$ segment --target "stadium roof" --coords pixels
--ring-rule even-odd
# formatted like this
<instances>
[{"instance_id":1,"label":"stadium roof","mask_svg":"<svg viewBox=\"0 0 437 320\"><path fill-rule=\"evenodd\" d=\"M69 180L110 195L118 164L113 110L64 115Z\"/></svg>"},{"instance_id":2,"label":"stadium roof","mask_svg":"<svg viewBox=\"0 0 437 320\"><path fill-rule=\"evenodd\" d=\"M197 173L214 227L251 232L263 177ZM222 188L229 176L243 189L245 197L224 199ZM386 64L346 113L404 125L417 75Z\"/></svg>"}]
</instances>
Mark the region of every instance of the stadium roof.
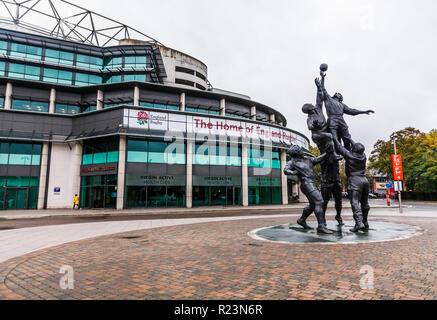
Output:
<instances>
[{"instance_id":1,"label":"stadium roof","mask_svg":"<svg viewBox=\"0 0 437 320\"><path fill-rule=\"evenodd\" d=\"M0 25L5 28L39 34L45 36L97 46L101 47L114 45L118 45L121 40L131 39L140 40L164 46L159 41L127 25L64 0L0 0ZM34 25L36 21L39 25Z\"/></svg>"}]
</instances>

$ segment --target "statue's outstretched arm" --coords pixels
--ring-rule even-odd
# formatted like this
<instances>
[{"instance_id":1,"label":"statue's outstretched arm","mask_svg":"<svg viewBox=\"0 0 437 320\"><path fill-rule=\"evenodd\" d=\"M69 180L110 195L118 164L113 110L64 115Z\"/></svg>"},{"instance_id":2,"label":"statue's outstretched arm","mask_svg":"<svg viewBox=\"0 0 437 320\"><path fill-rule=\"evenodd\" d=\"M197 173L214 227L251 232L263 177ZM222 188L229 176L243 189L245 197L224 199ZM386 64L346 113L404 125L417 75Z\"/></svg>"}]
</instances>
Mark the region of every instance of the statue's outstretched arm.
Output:
<instances>
[{"instance_id":1,"label":"statue's outstretched arm","mask_svg":"<svg viewBox=\"0 0 437 320\"><path fill-rule=\"evenodd\" d=\"M344 113L350 115L354 116L364 114L376 113L372 110L363 111L351 108L350 109L347 105L343 104L344 109Z\"/></svg>"}]
</instances>

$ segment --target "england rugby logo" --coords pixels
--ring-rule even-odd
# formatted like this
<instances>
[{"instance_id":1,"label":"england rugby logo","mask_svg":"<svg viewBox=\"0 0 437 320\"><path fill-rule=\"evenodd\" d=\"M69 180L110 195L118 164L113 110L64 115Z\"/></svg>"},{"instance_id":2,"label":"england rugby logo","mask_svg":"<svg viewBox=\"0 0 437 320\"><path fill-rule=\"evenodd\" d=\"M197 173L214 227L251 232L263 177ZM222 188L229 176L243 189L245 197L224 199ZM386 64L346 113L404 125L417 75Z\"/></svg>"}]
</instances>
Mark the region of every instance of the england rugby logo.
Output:
<instances>
[{"instance_id":1,"label":"england rugby logo","mask_svg":"<svg viewBox=\"0 0 437 320\"><path fill-rule=\"evenodd\" d=\"M142 112L138 112L137 118L137 122L141 125L145 125L148 124L149 116L147 113L148 112L140 111Z\"/></svg>"}]
</instances>

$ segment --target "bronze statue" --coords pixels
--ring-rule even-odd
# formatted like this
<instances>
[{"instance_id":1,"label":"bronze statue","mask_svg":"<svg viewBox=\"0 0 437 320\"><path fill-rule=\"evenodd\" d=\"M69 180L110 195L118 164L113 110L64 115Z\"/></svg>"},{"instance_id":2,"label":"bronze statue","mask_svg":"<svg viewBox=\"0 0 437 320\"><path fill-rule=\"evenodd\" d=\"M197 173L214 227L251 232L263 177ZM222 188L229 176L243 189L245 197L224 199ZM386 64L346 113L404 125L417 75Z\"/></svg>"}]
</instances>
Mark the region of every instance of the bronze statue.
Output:
<instances>
[{"instance_id":1,"label":"bronze statue","mask_svg":"<svg viewBox=\"0 0 437 320\"><path fill-rule=\"evenodd\" d=\"M352 207L354 220L355 220L355 227L350 231L355 232L362 230L369 229L368 218L370 207L368 202L369 192L369 183L366 177L366 168L367 158L364 152L366 147L360 143L354 144L351 152L338 143L338 141L335 141L336 147L339 153L345 157L346 165L346 174L348 178L348 189L350 201Z\"/></svg>"},{"instance_id":2,"label":"bronze statue","mask_svg":"<svg viewBox=\"0 0 437 320\"><path fill-rule=\"evenodd\" d=\"M317 158L308 153L300 147L293 145L288 151L288 153L291 157L291 161L289 161L284 170L285 175L299 176L298 177L301 183L301 190L309 200L310 205L304 209L301 218L296 222L305 229L312 229L306 222L307 218L314 212L316 216L318 224L317 231L324 234L330 234L333 232L326 228L325 213L323 209L324 204L322 196L316 182L316 177L314 171L314 166L320 163L327 157L327 153L324 154Z\"/></svg>"},{"instance_id":3,"label":"bronze statue","mask_svg":"<svg viewBox=\"0 0 437 320\"><path fill-rule=\"evenodd\" d=\"M332 97L328 94L325 88L325 82L326 72L328 67L325 63L321 67L321 73L322 81L316 80L316 84L318 88L322 93L322 100L324 101L326 110L328 117L328 124L329 130L335 139L339 141L342 140L346 149L351 151L351 147L354 143L349 132L349 129L343 117L344 114L346 114L354 116L362 114L368 114L375 112L372 110L362 111L355 109L350 108L343 103L343 96L339 93L337 93Z\"/></svg>"}]
</instances>

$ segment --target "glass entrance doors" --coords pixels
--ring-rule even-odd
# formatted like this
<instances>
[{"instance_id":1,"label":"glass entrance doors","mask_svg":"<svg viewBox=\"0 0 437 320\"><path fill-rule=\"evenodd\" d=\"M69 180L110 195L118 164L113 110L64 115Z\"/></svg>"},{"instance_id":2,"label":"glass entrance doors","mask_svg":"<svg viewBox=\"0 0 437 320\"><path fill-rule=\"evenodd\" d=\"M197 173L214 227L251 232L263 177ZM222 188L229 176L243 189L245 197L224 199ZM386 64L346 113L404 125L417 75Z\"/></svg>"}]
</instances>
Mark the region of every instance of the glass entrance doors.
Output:
<instances>
[{"instance_id":1,"label":"glass entrance doors","mask_svg":"<svg viewBox=\"0 0 437 320\"><path fill-rule=\"evenodd\" d=\"M4 207L5 210L14 210L27 209L28 207L28 188L7 188L5 192L5 196Z\"/></svg>"}]
</instances>

